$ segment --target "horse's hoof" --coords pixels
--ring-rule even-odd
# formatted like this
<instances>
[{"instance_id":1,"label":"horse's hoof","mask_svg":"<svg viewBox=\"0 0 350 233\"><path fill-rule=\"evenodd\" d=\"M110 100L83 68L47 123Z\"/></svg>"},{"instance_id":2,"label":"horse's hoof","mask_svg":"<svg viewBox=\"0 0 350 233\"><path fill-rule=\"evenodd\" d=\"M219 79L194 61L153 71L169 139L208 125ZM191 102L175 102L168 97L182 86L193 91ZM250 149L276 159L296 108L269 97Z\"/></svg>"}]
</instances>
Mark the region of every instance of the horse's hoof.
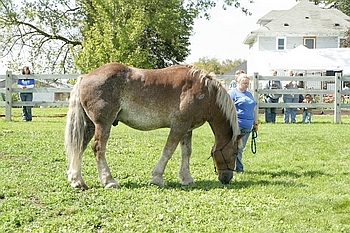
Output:
<instances>
[{"instance_id":1,"label":"horse's hoof","mask_svg":"<svg viewBox=\"0 0 350 233\"><path fill-rule=\"evenodd\" d=\"M110 183L108 184L103 188L113 188L120 189L120 184L119 186L118 182L114 183Z\"/></svg>"},{"instance_id":2,"label":"horse's hoof","mask_svg":"<svg viewBox=\"0 0 350 233\"><path fill-rule=\"evenodd\" d=\"M81 182L77 181L79 182L73 182L71 183L71 187L78 188L82 190L83 191L88 190L88 186L84 183L86 182Z\"/></svg>"},{"instance_id":3,"label":"horse's hoof","mask_svg":"<svg viewBox=\"0 0 350 233\"><path fill-rule=\"evenodd\" d=\"M194 180L192 179L188 180L184 181L185 180L180 181L180 184L184 186L186 186L194 184Z\"/></svg>"},{"instance_id":4,"label":"horse's hoof","mask_svg":"<svg viewBox=\"0 0 350 233\"><path fill-rule=\"evenodd\" d=\"M156 185L160 187L163 187L164 185L164 180L162 178L158 177L155 177L151 180L150 180L149 184Z\"/></svg>"}]
</instances>

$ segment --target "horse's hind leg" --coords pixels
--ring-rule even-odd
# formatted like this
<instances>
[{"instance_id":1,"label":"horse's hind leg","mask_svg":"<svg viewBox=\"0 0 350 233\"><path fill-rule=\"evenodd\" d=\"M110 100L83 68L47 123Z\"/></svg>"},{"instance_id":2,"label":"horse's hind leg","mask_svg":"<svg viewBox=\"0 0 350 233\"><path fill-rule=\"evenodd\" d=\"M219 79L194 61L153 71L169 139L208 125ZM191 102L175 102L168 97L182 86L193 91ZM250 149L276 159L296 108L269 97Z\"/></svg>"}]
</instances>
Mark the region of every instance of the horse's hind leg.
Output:
<instances>
[{"instance_id":1,"label":"horse's hind leg","mask_svg":"<svg viewBox=\"0 0 350 233\"><path fill-rule=\"evenodd\" d=\"M82 190L86 190L89 188L88 187L82 177L81 172L82 156L88 144L92 138L94 133L94 124L90 121L86 121L84 126L83 128L82 149L81 151L77 152L80 155L76 156L70 156L69 159L69 169L67 172L68 176L68 180L71 181L71 185L72 187L81 188Z\"/></svg>"},{"instance_id":2,"label":"horse's hind leg","mask_svg":"<svg viewBox=\"0 0 350 233\"><path fill-rule=\"evenodd\" d=\"M117 181L113 179L109 168L106 159L105 154L107 142L110 134L111 126L111 125L107 126L107 125L96 124L95 127L95 131L94 140L92 146L92 148L94 152L98 170L99 178L101 183L103 187L108 188L118 188L120 187Z\"/></svg>"},{"instance_id":3,"label":"horse's hind leg","mask_svg":"<svg viewBox=\"0 0 350 233\"><path fill-rule=\"evenodd\" d=\"M190 173L190 169L189 164L190 158L192 151L192 144L191 146L192 140L192 131L190 131L184 136L180 142L180 151L182 159L180 168L179 173L180 184L185 185L193 184L194 183L194 179L192 177Z\"/></svg>"}]
</instances>

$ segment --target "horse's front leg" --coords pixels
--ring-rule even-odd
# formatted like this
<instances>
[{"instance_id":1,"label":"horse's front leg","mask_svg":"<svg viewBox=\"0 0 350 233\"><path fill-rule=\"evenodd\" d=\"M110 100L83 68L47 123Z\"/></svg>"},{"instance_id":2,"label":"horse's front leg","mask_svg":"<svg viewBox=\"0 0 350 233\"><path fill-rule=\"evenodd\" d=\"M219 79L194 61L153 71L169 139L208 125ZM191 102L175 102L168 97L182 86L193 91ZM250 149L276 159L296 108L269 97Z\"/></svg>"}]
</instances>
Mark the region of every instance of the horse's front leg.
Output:
<instances>
[{"instance_id":1,"label":"horse's front leg","mask_svg":"<svg viewBox=\"0 0 350 233\"><path fill-rule=\"evenodd\" d=\"M192 131L189 131L183 138L180 143L180 150L182 159L180 168L179 173L180 184L185 185L189 185L194 183L194 179L192 177L190 173L190 169L189 164L190 158L192 151Z\"/></svg>"},{"instance_id":2,"label":"horse's front leg","mask_svg":"<svg viewBox=\"0 0 350 233\"><path fill-rule=\"evenodd\" d=\"M104 127L100 125L96 125L94 141L93 140L92 148L94 152L98 170L99 178L101 183L103 187L108 188L120 188L119 184L112 176L106 160L105 154L106 150L106 145L109 137L110 131L111 126L107 127L107 126Z\"/></svg>"},{"instance_id":3,"label":"horse's front leg","mask_svg":"<svg viewBox=\"0 0 350 233\"><path fill-rule=\"evenodd\" d=\"M151 175L152 173L152 178L149 183L152 184L159 186L164 186L164 181L163 176L165 168L167 164L167 163L173 154L180 140L184 134L180 134L179 132L175 132L172 128L171 130L166 143L162 151L161 157L153 169Z\"/></svg>"}]
</instances>

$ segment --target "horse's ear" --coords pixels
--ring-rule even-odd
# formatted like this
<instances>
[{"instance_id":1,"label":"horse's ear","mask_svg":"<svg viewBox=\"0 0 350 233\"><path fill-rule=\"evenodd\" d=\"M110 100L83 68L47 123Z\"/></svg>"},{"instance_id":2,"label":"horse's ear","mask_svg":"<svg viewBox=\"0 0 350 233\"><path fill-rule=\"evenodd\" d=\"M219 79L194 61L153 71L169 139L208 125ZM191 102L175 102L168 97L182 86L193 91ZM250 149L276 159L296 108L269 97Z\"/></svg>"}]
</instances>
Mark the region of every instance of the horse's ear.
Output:
<instances>
[{"instance_id":1,"label":"horse's ear","mask_svg":"<svg viewBox=\"0 0 350 233\"><path fill-rule=\"evenodd\" d=\"M239 140L245 136L245 134L241 134L237 136L236 140Z\"/></svg>"}]
</instances>

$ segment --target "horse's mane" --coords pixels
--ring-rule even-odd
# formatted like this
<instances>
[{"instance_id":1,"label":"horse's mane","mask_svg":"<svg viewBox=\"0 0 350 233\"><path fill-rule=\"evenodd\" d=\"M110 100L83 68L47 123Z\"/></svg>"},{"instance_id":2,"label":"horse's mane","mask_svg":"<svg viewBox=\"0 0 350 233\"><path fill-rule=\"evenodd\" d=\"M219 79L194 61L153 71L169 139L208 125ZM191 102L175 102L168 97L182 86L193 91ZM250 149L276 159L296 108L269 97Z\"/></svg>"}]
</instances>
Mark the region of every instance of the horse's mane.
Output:
<instances>
[{"instance_id":1,"label":"horse's mane","mask_svg":"<svg viewBox=\"0 0 350 233\"><path fill-rule=\"evenodd\" d=\"M205 81L205 86L207 86L209 91L210 95L214 89L217 90L216 98L216 102L222 111L223 113L229 121L232 128L233 136L232 134L232 139L236 139L236 138L240 133L235 106L232 100L225 89L222 85L221 83L216 77L214 73L208 73L207 71L199 69L194 66L190 65L186 65L189 69L190 67L189 74L191 75L195 75L193 74L199 73L199 77L201 81L201 82Z\"/></svg>"}]
</instances>

